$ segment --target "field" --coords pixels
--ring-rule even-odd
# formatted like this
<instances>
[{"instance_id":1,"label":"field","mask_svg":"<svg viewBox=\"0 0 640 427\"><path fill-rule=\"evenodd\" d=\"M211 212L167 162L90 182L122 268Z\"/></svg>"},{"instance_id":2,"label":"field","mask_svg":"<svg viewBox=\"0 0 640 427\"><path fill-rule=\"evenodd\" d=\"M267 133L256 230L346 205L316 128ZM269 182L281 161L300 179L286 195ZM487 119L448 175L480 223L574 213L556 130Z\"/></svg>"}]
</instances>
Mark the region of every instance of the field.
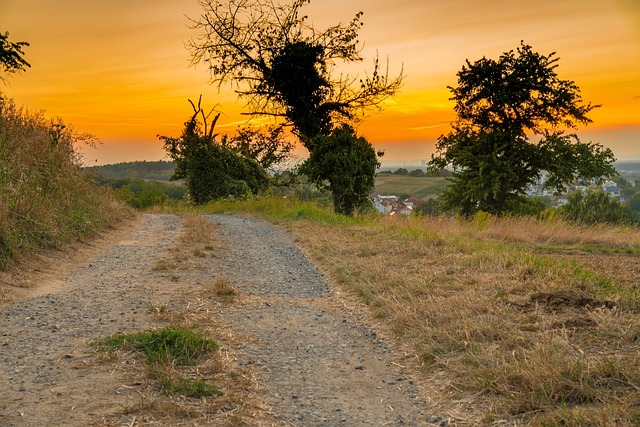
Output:
<instances>
[{"instance_id":1,"label":"field","mask_svg":"<svg viewBox=\"0 0 640 427\"><path fill-rule=\"evenodd\" d=\"M640 291L636 279L640 258L640 234L636 228L612 227L584 227L557 221L540 221L533 219L498 219L482 214L472 220L369 217L348 219L307 204L267 200L254 202L209 205L207 211L248 213L263 216L288 228L317 264L327 271L338 288L361 300L405 356L399 363L422 372L421 387L432 400L431 404L459 425L601 426L631 426L640 424Z\"/></svg>"},{"instance_id":2,"label":"field","mask_svg":"<svg viewBox=\"0 0 640 427\"><path fill-rule=\"evenodd\" d=\"M375 191L381 195L394 195L399 196L406 195L417 198L426 198L429 196L434 196L439 194L446 188L447 182L446 178L436 177L418 177L395 175L385 174L381 174L376 177L375 184Z\"/></svg>"}]
</instances>

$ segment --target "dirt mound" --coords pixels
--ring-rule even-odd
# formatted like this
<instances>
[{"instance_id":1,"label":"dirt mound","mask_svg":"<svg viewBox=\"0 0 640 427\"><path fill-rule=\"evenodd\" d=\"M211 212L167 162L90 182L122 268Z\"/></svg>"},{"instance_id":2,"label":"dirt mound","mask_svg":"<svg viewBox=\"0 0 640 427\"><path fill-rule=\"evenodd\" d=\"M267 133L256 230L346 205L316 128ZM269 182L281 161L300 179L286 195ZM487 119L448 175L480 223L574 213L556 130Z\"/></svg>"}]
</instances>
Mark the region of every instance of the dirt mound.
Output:
<instances>
[{"instance_id":1,"label":"dirt mound","mask_svg":"<svg viewBox=\"0 0 640 427\"><path fill-rule=\"evenodd\" d=\"M615 303L611 301L599 301L590 297L586 296L570 290L558 290L560 291L535 293L530 296L530 305L535 305L544 306L555 311L571 308L584 309L607 308L615 308Z\"/></svg>"}]
</instances>

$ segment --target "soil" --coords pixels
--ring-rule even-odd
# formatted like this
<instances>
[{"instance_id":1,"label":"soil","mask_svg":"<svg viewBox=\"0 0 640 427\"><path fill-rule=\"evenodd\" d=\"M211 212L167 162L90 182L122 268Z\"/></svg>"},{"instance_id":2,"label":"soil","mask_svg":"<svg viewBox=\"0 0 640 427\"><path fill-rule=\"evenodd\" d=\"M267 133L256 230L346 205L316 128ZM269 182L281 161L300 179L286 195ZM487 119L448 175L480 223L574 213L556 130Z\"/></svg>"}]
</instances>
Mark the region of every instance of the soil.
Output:
<instances>
[{"instance_id":1,"label":"soil","mask_svg":"<svg viewBox=\"0 0 640 427\"><path fill-rule=\"evenodd\" d=\"M209 317L217 329L221 353L242 376L252 378L256 392L249 416L236 418L240 424L274 426L303 426L448 425L446 420L432 414L421 389L389 340L354 302L339 292L293 243L287 232L261 220L228 216L208 216L215 225L219 242L211 255L197 260L197 267L169 272L157 268L159 261L174 258L182 227L180 217L167 214L145 214L93 243L28 263L19 271L0 275L0 295L5 300L0 307L0 426L157 425L223 425L223 418L212 415L194 419L146 417L126 409L138 403L147 385L116 364L98 359L92 352L91 341L118 333L136 332L160 327L159 307L184 315L191 313ZM217 302L202 298L203 287L219 278L227 278L238 292L233 302Z\"/></svg>"}]
</instances>

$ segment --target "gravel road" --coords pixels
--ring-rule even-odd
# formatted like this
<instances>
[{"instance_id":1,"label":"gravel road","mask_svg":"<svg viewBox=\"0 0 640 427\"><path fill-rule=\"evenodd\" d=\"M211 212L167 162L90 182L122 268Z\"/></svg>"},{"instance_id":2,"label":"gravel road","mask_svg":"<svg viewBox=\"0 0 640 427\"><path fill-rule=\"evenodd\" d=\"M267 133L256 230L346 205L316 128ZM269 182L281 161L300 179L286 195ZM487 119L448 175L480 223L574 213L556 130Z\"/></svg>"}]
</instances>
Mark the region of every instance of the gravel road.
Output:
<instances>
[{"instance_id":1,"label":"gravel road","mask_svg":"<svg viewBox=\"0 0 640 427\"><path fill-rule=\"evenodd\" d=\"M99 425L105 416L131 404L137 397L107 365L96 363L88 353L89 341L116 333L138 331L157 326L147 309L151 305L221 276L226 276L240 293L234 302L211 314L230 325L242 343L233 349L238 363L253 372L258 382L262 398L268 405L268 418L255 420L256 425L309 426L327 426L428 425L427 406L409 373L394 363L391 349L366 322L339 304L327 280L292 242L288 233L261 220L217 215L208 217L216 226L222 249L215 256L206 259L204 267L177 280L152 267L174 247L182 227L178 217L167 214L147 214L126 230L116 233L92 250L68 261L69 267L51 268L52 272L33 275L32 293L0 307L0 426L52 426Z\"/></svg>"}]
</instances>

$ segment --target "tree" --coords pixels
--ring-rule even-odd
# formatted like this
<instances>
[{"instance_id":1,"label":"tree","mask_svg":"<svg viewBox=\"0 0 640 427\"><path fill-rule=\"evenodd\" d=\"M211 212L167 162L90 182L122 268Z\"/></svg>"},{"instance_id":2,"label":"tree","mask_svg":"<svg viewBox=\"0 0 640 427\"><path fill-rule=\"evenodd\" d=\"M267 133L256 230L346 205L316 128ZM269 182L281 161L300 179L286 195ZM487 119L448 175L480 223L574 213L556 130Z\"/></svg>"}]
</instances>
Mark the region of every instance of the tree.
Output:
<instances>
[{"instance_id":1,"label":"tree","mask_svg":"<svg viewBox=\"0 0 640 427\"><path fill-rule=\"evenodd\" d=\"M626 209L614 198L609 197L601 188L594 190L590 190L585 193L581 191L574 191L568 195L568 203L558 209L558 214L563 218L571 221L591 224L602 223L602 222L614 224L629 223L633 221L633 216L630 209Z\"/></svg>"},{"instance_id":2,"label":"tree","mask_svg":"<svg viewBox=\"0 0 640 427\"><path fill-rule=\"evenodd\" d=\"M375 57L373 72L361 78L333 74L334 63L361 61L358 37L362 13L358 13L350 23L335 25L321 31L309 23L307 16L300 16L300 10L311 0L293 0L291 4L275 4L273 0L199 0L204 12L199 19L192 20L192 28L201 33L199 38L189 43L193 64L204 62L209 66L212 82L219 85L230 84L247 103L248 115L273 117L292 127L294 133L309 151L312 159L324 165L329 163L320 157L320 153L328 154L325 149L315 145L320 142L325 146L326 140L345 123L356 121L361 114L368 110L381 108L383 101L394 94L402 84L402 73L391 79L387 72L381 73L379 60ZM339 156L362 154L376 151L371 146L369 150L342 151ZM366 157L350 159L353 164L366 164L370 159ZM330 187L335 200L343 197L342 190ZM340 175L328 182L339 183L345 175L336 171ZM319 173L318 166L311 167L307 161L307 169ZM358 194L359 200L367 195Z\"/></svg>"},{"instance_id":3,"label":"tree","mask_svg":"<svg viewBox=\"0 0 640 427\"><path fill-rule=\"evenodd\" d=\"M238 197L244 197L251 193L256 194L266 189L269 183L268 175L259 163L255 159L246 157L216 141L217 135L213 133L219 114L212 121L209 128L207 122L210 115L205 115L199 101L197 107L190 101L194 109L194 115L186 122L182 135L178 138L160 136L168 155L177 164L171 180L183 179L188 192L189 199L196 204L203 204L213 200L229 196Z\"/></svg>"},{"instance_id":4,"label":"tree","mask_svg":"<svg viewBox=\"0 0 640 427\"><path fill-rule=\"evenodd\" d=\"M335 211L340 214L351 215L356 209L361 210L366 209L372 205L367 194L373 189L375 172L380 165L375 151L369 142L363 137L358 137L352 127L346 124L334 130L329 136L319 135L314 142L316 149L310 153L310 157L302 164L300 170L321 188L331 189L333 195Z\"/></svg>"},{"instance_id":5,"label":"tree","mask_svg":"<svg viewBox=\"0 0 640 427\"><path fill-rule=\"evenodd\" d=\"M274 167L288 160L294 145L289 141L285 139L283 133L285 129L281 126L270 126L264 129L257 129L250 127L239 128L237 134L231 137L227 135L223 135L221 139L221 144L245 157L256 160L263 169L273 172Z\"/></svg>"},{"instance_id":6,"label":"tree","mask_svg":"<svg viewBox=\"0 0 640 427\"><path fill-rule=\"evenodd\" d=\"M348 24L338 24L321 31L308 24L308 16L300 16L300 9L311 0L294 0L291 4L277 5L271 0L199 0L204 12L198 20L192 20L192 28L202 32L199 38L188 43L194 65L203 61L209 66L212 82L219 85L232 84L240 96L246 98L250 111L245 114L285 118L303 138L303 142L308 145L313 137L320 133L327 135L332 131L334 118L354 119L358 112L379 107L382 102L397 91L402 82L402 74L395 78L380 73L379 61L375 60L373 73L361 79L344 76L332 77L332 65L337 61L349 62L360 61L358 34L361 24L361 12Z\"/></svg>"},{"instance_id":7,"label":"tree","mask_svg":"<svg viewBox=\"0 0 640 427\"><path fill-rule=\"evenodd\" d=\"M12 73L24 71L31 65L24 59L24 54L22 48L30 44L26 42L13 42L9 41L9 33L5 32L4 34L0 32L0 69L4 73ZM0 76L0 80L4 80L2 76Z\"/></svg>"},{"instance_id":8,"label":"tree","mask_svg":"<svg viewBox=\"0 0 640 427\"><path fill-rule=\"evenodd\" d=\"M599 179L617 174L612 165L614 159L612 151L596 143L582 143L575 134L565 134L563 129L592 122L586 115L597 105L583 104L579 89L573 81L559 79L556 71L558 59L553 52L547 56L534 52L530 46L522 44L516 51L505 52L498 60L483 58L472 64L468 60L458 75L458 87L448 87L452 92L457 118L450 133L439 138L429 166L434 173L448 166L453 167L452 182L441 197L445 208L467 215L479 210L496 214L529 211L530 201L525 198L525 188L539 179L543 170L549 173L546 184L558 193L564 191L566 184L578 180ZM541 138L537 143L530 140L530 133Z\"/></svg>"}]
</instances>

